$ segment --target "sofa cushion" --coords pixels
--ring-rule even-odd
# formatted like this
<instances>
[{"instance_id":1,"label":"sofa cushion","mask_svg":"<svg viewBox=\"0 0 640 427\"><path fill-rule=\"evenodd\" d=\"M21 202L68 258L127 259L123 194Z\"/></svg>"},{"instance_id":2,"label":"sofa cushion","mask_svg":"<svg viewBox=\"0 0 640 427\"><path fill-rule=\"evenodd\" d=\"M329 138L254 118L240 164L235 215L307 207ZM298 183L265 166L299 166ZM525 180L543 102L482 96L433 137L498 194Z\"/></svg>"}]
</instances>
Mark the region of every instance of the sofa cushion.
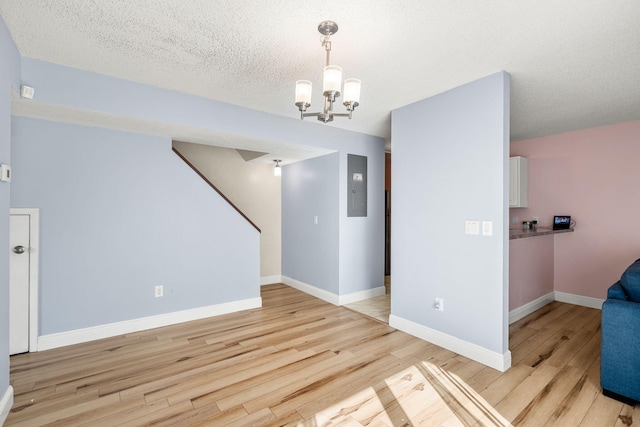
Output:
<instances>
[{"instance_id":1,"label":"sofa cushion","mask_svg":"<svg viewBox=\"0 0 640 427\"><path fill-rule=\"evenodd\" d=\"M640 258L628 267L622 275L620 282L625 291L628 296L630 301L636 302L640 302Z\"/></svg>"}]
</instances>

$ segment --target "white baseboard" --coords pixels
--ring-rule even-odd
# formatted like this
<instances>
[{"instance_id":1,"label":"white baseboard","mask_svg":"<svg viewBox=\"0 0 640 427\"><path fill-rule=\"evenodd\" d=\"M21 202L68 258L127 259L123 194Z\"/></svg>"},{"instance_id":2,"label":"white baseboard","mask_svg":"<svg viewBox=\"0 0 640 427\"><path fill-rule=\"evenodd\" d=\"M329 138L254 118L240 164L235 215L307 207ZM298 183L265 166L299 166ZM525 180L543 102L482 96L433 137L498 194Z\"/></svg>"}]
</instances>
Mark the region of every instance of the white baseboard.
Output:
<instances>
[{"instance_id":1,"label":"white baseboard","mask_svg":"<svg viewBox=\"0 0 640 427\"><path fill-rule=\"evenodd\" d=\"M2 398L0 401L0 425L4 425L4 423L12 407L13 403L13 389L11 385L9 385Z\"/></svg>"},{"instance_id":2,"label":"white baseboard","mask_svg":"<svg viewBox=\"0 0 640 427\"><path fill-rule=\"evenodd\" d=\"M274 275L270 276L262 276L260 279L260 284L261 286L265 285L278 283L282 283L282 276L280 275Z\"/></svg>"},{"instance_id":3,"label":"white baseboard","mask_svg":"<svg viewBox=\"0 0 640 427\"><path fill-rule=\"evenodd\" d=\"M290 278L286 276L282 276L282 283L283 283L291 287L323 300L335 305L339 305L339 295L335 294L300 281Z\"/></svg>"},{"instance_id":4,"label":"white baseboard","mask_svg":"<svg viewBox=\"0 0 640 427\"><path fill-rule=\"evenodd\" d=\"M359 301L383 295L385 294L386 290L384 286L348 294L338 295L311 285L282 275L281 282L296 289L338 306L348 304Z\"/></svg>"},{"instance_id":5,"label":"white baseboard","mask_svg":"<svg viewBox=\"0 0 640 427\"><path fill-rule=\"evenodd\" d=\"M588 297L557 291L553 291L535 300L513 310L509 314L509 325L541 308L551 302L557 301L601 310L604 300L596 298Z\"/></svg>"},{"instance_id":6,"label":"white baseboard","mask_svg":"<svg viewBox=\"0 0 640 427\"><path fill-rule=\"evenodd\" d=\"M555 293L552 291L532 301L509 312L509 324L511 324L518 320L519 320L548 304L555 300Z\"/></svg>"},{"instance_id":7,"label":"white baseboard","mask_svg":"<svg viewBox=\"0 0 640 427\"><path fill-rule=\"evenodd\" d=\"M588 297L557 291L555 291L555 300L561 302L573 304L596 309L601 309L604 301L603 299Z\"/></svg>"},{"instance_id":8,"label":"white baseboard","mask_svg":"<svg viewBox=\"0 0 640 427\"><path fill-rule=\"evenodd\" d=\"M414 336L442 347L500 371L505 372L511 365L511 355L510 351L500 354L489 350L485 348L430 328L397 316L391 315L389 321L390 326Z\"/></svg>"},{"instance_id":9,"label":"white baseboard","mask_svg":"<svg viewBox=\"0 0 640 427\"><path fill-rule=\"evenodd\" d=\"M51 334L38 337L38 347L39 351L101 339L180 323L261 307L262 303L261 297L243 300L175 312L92 327Z\"/></svg>"},{"instance_id":10,"label":"white baseboard","mask_svg":"<svg viewBox=\"0 0 640 427\"><path fill-rule=\"evenodd\" d=\"M376 297L380 296L385 295L387 289L383 286L379 287L343 295L339 295L339 305L344 305Z\"/></svg>"}]
</instances>

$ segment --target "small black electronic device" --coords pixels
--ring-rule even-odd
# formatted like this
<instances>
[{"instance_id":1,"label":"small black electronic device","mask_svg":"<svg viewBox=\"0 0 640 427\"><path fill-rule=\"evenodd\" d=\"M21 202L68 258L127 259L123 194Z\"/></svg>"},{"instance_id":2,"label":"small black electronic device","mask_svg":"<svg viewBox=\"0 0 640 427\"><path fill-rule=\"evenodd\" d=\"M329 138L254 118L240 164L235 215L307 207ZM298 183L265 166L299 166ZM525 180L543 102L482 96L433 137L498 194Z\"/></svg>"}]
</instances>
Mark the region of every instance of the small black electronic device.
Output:
<instances>
[{"instance_id":1,"label":"small black electronic device","mask_svg":"<svg viewBox=\"0 0 640 427\"><path fill-rule=\"evenodd\" d=\"M571 216L565 215L556 215L555 217L554 215L553 226L553 230L558 230L569 229L571 224Z\"/></svg>"}]
</instances>

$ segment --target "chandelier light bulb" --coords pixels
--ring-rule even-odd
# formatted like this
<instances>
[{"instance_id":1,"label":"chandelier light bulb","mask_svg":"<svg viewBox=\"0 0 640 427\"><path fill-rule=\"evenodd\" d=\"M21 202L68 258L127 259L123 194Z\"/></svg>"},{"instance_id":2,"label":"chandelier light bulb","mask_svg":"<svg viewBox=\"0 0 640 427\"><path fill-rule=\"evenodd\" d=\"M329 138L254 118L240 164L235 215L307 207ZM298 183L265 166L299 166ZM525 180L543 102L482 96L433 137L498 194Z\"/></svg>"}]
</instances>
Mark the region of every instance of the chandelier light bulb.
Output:
<instances>
[{"instance_id":1,"label":"chandelier light bulb","mask_svg":"<svg viewBox=\"0 0 640 427\"><path fill-rule=\"evenodd\" d=\"M295 100L296 106L299 103L310 105L311 101L312 89L312 83L307 80L296 80Z\"/></svg>"},{"instance_id":2,"label":"chandelier light bulb","mask_svg":"<svg viewBox=\"0 0 640 427\"><path fill-rule=\"evenodd\" d=\"M357 79L351 78L345 80L344 85L344 103L359 103L360 99L360 95L361 81Z\"/></svg>"},{"instance_id":3,"label":"chandelier light bulb","mask_svg":"<svg viewBox=\"0 0 640 427\"><path fill-rule=\"evenodd\" d=\"M342 77L342 68L338 66L333 65L329 65L324 68L323 83L323 92L326 96L327 93L336 93L336 96L339 96L341 91Z\"/></svg>"},{"instance_id":4,"label":"chandelier light bulb","mask_svg":"<svg viewBox=\"0 0 640 427\"><path fill-rule=\"evenodd\" d=\"M274 176L278 177L281 176L282 172L282 170L279 164L282 160L276 159L278 160L274 160L274 161L276 164L274 168Z\"/></svg>"}]
</instances>

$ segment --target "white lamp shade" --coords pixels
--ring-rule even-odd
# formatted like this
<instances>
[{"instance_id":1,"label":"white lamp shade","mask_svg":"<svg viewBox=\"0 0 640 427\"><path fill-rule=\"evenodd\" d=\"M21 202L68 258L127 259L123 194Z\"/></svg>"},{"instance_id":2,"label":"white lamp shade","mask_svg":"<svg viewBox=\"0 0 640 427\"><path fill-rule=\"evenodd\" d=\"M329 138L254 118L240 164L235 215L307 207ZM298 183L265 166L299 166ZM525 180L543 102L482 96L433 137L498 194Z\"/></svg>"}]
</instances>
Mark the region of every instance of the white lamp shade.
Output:
<instances>
[{"instance_id":1,"label":"white lamp shade","mask_svg":"<svg viewBox=\"0 0 640 427\"><path fill-rule=\"evenodd\" d=\"M303 80L296 81L295 94L295 104L302 103L309 104L311 103L312 85L311 81Z\"/></svg>"},{"instance_id":2,"label":"white lamp shade","mask_svg":"<svg viewBox=\"0 0 640 427\"><path fill-rule=\"evenodd\" d=\"M274 169L274 176L281 176L281 167L278 165L276 165Z\"/></svg>"},{"instance_id":3,"label":"white lamp shade","mask_svg":"<svg viewBox=\"0 0 640 427\"><path fill-rule=\"evenodd\" d=\"M360 101L361 81L355 78L345 79L344 86L344 102L352 102L359 103Z\"/></svg>"},{"instance_id":4,"label":"white lamp shade","mask_svg":"<svg viewBox=\"0 0 640 427\"><path fill-rule=\"evenodd\" d=\"M329 65L324 68L323 88L323 92L340 92L342 79L342 70L340 66Z\"/></svg>"}]
</instances>

